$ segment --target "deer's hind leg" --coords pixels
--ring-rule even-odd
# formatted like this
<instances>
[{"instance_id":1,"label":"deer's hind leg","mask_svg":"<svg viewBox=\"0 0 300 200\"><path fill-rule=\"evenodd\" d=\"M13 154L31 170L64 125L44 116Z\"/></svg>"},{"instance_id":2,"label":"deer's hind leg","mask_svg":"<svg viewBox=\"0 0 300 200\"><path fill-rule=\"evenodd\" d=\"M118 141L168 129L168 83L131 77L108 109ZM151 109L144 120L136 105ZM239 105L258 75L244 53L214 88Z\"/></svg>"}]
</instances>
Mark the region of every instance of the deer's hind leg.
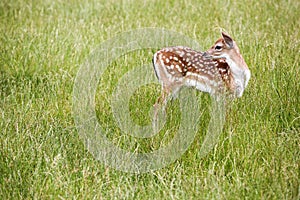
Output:
<instances>
[{"instance_id":1,"label":"deer's hind leg","mask_svg":"<svg viewBox=\"0 0 300 200\"><path fill-rule=\"evenodd\" d=\"M163 85L162 86L161 95L157 98L156 103L154 105L154 120L156 121L158 116L158 112L162 109L163 110L165 110L166 105L169 97L171 93L170 89L167 87Z\"/></svg>"},{"instance_id":2,"label":"deer's hind leg","mask_svg":"<svg viewBox=\"0 0 300 200\"><path fill-rule=\"evenodd\" d=\"M170 98L177 98L177 95L180 90L182 86L182 85L181 81L179 84L179 82L175 84L174 83L172 84L166 85L162 84L162 87L161 94L157 99L156 103L154 104L153 125L154 130L157 130L158 125L160 121L164 121L166 118L166 113L165 111L167 103Z\"/></svg>"}]
</instances>

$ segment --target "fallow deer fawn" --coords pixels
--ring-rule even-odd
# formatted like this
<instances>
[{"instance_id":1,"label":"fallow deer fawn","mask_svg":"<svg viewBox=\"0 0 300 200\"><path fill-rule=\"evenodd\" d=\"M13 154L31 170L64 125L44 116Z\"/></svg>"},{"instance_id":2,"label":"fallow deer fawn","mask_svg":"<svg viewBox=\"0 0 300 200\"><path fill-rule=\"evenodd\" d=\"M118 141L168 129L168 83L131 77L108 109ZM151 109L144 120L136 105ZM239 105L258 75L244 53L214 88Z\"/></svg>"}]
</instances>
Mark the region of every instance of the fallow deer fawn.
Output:
<instances>
[{"instance_id":1,"label":"fallow deer fawn","mask_svg":"<svg viewBox=\"0 0 300 200\"><path fill-rule=\"evenodd\" d=\"M170 94L176 95L176 94L183 86L194 87L198 90L210 93L210 95L217 98L222 95L226 95L229 97L241 97L247 85L250 78L250 71L242 56L238 47L234 40L226 33L222 32L222 38L218 39L212 47L205 52L196 51L189 48L180 46L163 48L154 54L153 61L154 69L157 77L162 86L162 92L154 106L154 114L156 118L159 104L163 103L165 105Z\"/></svg>"}]
</instances>

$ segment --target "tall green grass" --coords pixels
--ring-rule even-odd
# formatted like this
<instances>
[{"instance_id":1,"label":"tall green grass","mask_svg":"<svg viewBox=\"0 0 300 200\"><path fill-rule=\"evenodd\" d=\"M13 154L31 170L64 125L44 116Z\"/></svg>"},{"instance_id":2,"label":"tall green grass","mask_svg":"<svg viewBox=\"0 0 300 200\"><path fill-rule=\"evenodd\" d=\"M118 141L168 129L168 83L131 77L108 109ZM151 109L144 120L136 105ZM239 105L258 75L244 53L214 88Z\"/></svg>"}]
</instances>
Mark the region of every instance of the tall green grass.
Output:
<instances>
[{"instance_id":1,"label":"tall green grass","mask_svg":"<svg viewBox=\"0 0 300 200\"><path fill-rule=\"evenodd\" d=\"M175 199L300 199L300 97L300 75L299 60L300 40L299 1L249 1L245 2L233 1L136 1L9 1L5 0L0 2L0 169L0 199ZM85 148L77 133L72 114L72 92L74 80L80 66L85 60L101 43L119 33L141 27L159 27L179 32L198 41L207 50L220 35L220 28L224 29L235 38L252 73L249 85L243 97L234 102L228 114L224 130L216 147L204 158L198 155L207 123L203 122L202 127L190 148L180 159L165 168L145 174L133 174L117 171L98 162ZM153 50L142 52L136 52L115 61L99 85L96 100L98 121L111 129L111 139L129 149L138 143L142 151L148 151L159 147L163 134L151 139L134 141L124 138L112 118L109 99L116 84L118 75L122 75L133 66L150 61ZM144 124L151 122L146 114L159 94L159 87L153 85L136 91L136 99L132 98L132 105L136 104L138 108L130 113L137 123ZM168 106L171 116L178 114L178 102L175 101ZM210 100L206 93L198 96L208 108ZM208 116L204 107L203 120Z\"/></svg>"}]
</instances>

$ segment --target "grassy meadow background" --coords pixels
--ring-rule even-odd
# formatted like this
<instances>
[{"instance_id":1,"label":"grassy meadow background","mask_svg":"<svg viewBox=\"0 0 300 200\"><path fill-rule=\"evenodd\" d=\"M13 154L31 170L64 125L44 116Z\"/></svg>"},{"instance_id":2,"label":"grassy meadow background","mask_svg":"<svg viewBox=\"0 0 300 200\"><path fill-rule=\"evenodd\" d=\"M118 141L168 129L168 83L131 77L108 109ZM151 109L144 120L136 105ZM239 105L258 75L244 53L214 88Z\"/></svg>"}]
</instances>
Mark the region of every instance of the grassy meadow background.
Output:
<instances>
[{"instance_id":1,"label":"grassy meadow background","mask_svg":"<svg viewBox=\"0 0 300 200\"><path fill-rule=\"evenodd\" d=\"M251 199L300 199L300 68L299 64L300 44L300 2L296 0L238 1L223 0L207 1L178 0L156 1L105 1L53 0L37 1L1 0L0 5L0 199ZM200 158L198 154L206 127L205 116L202 127L188 151L178 160L169 166L159 170L144 174L133 174L117 171L98 162L85 148L77 132L72 115L72 93L74 80L80 66L101 43L119 33L142 27L159 27L179 32L198 41L204 49L208 49L220 35L220 28L226 30L238 43L242 53L252 73L252 77L243 97L234 102L227 117L227 121L218 144L207 156ZM127 140L121 137L111 115L109 100L112 91L118 80L118 76L124 74L130 67L149 62L154 50L133 53L114 62L99 84L97 99L97 111L99 122L105 124L112 130L110 137L116 144L120 140L125 149ZM149 86L136 91L136 109L131 113L138 123L145 124L151 122L146 114L159 94L159 87ZM143 141L129 141L130 145L137 142L143 151L159 148L161 134L160 137ZM207 94L198 95L209 108L210 98ZM176 116L178 104L175 100L170 106ZM204 115L208 116L204 109ZM172 126L171 120L168 126Z\"/></svg>"}]
</instances>

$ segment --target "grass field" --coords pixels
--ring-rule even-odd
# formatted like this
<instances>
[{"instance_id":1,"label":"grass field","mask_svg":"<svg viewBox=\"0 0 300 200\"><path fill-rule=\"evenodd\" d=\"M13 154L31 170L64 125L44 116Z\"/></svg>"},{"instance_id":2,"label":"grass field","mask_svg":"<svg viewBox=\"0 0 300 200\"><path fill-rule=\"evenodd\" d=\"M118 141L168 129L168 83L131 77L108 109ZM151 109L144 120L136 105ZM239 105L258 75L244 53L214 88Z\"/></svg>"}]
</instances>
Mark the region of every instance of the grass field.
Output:
<instances>
[{"instance_id":1,"label":"grass field","mask_svg":"<svg viewBox=\"0 0 300 200\"><path fill-rule=\"evenodd\" d=\"M191 1L153 1L106 1L52 0L38 1L2 0L0 4L0 175L0 199L300 199L300 49L300 2L296 0L254 1ZM235 38L252 73L251 79L243 97L234 102L226 118L226 123L218 143L212 151L204 157L199 156L199 152L207 126L208 111L204 108L200 130L191 146L177 161L162 169L143 174L126 173L109 167L96 160L86 149L76 129L72 112L72 96L74 80L81 65L101 43L122 32L145 27L157 27L175 31L194 39L205 49L209 48L220 35L221 27ZM113 120L109 104L110 99L119 77L132 67L151 61L151 56L156 49L134 52L122 57L111 64L98 86L96 100L97 119L111 131L109 137L114 142L130 150L137 144L143 151L159 148L160 141L165 137L163 133L156 138L132 140L122 134ZM137 90L131 104L131 114L136 123L143 124L151 123L147 114L159 93L159 86L152 85ZM170 103L171 119L177 120L178 102ZM209 107L210 99L208 95L198 93L203 105ZM165 131L173 125L170 119Z\"/></svg>"}]
</instances>

